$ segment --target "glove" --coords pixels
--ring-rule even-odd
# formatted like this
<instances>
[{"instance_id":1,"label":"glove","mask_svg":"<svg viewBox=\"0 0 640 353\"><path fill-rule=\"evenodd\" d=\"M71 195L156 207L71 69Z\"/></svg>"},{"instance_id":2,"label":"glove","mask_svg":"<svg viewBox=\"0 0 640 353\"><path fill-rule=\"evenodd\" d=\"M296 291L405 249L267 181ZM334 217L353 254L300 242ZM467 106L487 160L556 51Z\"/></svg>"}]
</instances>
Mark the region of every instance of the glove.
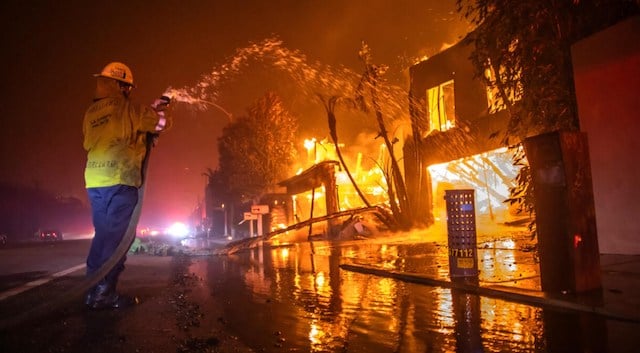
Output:
<instances>
[{"instance_id":1,"label":"glove","mask_svg":"<svg viewBox=\"0 0 640 353\"><path fill-rule=\"evenodd\" d=\"M169 97L163 95L155 100L151 106L154 110L158 116L158 122L156 127L156 131L161 131L165 130L170 127L171 123L169 116L171 114L166 114L169 107L170 99Z\"/></svg>"},{"instance_id":2,"label":"glove","mask_svg":"<svg viewBox=\"0 0 640 353\"><path fill-rule=\"evenodd\" d=\"M162 112L166 110L168 108L170 101L163 96L163 97L155 99L155 100L151 106L156 112Z\"/></svg>"}]
</instances>

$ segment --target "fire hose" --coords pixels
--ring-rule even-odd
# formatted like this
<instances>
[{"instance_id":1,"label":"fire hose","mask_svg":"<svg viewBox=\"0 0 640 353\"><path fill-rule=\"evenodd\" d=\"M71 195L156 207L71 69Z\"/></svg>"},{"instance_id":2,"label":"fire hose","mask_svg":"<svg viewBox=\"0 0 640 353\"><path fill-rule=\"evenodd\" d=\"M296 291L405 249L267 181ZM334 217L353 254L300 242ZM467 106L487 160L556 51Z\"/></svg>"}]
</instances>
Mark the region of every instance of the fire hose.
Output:
<instances>
[{"instance_id":1,"label":"fire hose","mask_svg":"<svg viewBox=\"0 0 640 353\"><path fill-rule=\"evenodd\" d=\"M78 284L63 294L10 318L3 318L0 322L0 330L4 330L28 322L60 308L78 299L105 277L128 252L136 237L136 230L141 213L145 189L146 175L152 148L157 135L152 133L147 133L146 138L146 150L141 166L141 185L138 190L138 199L130 220L126 231L119 245L109 259L96 271L86 277ZM171 99L164 94L160 99L168 105Z\"/></svg>"}]
</instances>

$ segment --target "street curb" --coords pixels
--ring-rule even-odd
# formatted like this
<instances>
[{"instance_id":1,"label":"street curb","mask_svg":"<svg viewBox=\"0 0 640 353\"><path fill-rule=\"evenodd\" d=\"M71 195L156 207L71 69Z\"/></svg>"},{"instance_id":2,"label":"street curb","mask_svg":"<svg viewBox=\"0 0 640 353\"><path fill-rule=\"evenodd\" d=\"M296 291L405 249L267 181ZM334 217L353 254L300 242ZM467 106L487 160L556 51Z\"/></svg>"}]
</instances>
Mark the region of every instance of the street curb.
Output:
<instances>
[{"instance_id":1,"label":"street curb","mask_svg":"<svg viewBox=\"0 0 640 353\"><path fill-rule=\"evenodd\" d=\"M633 323L640 323L640 318L612 312L602 307L577 303L559 299L542 296L527 295L513 291L507 291L466 283L435 279L419 274L383 269L374 266L359 264L341 264L339 267L344 270L399 280L406 282L446 288L455 289L478 295L537 306L544 307L582 312L599 315L609 319Z\"/></svg>"}]
</instances>

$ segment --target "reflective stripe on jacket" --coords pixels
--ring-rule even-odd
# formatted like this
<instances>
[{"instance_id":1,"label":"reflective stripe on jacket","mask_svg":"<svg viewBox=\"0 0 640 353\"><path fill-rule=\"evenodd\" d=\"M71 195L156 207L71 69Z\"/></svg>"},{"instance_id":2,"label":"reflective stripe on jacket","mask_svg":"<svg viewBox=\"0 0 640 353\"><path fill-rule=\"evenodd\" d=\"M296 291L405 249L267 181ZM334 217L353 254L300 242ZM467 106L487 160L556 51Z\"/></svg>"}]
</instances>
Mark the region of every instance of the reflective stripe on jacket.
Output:
<instances>
[{"instance_id":1,"label":"reflective stripe on jacket","mask_svg":"<svg viewBox=\"0 0 640 353\"><path fill-rule=\"evenodd\" d=\"M83 125L84 143L84 148L88 152L85 170L85 183L87 188L110 186L121 184L139 187L141 183L141 166L145 153L146 132L156 132L159 117L151 107L133 104L128 98L119 96L117 97L107 97L94 102L85 113Z\"/></svg>"}]
</instances>

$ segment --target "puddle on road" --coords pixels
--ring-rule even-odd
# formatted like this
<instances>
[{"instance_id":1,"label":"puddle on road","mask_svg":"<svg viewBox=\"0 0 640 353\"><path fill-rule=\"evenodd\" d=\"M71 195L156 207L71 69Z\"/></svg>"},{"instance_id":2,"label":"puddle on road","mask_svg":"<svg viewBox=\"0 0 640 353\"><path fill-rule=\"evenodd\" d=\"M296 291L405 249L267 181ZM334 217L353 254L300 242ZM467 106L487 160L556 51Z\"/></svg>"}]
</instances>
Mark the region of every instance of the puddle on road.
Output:
<instances>
[{"instance_id":1,"label":"puddle on road","mask_svg":"<svg viewBox=\"0 0 640 353\"><path fill-rule=\"evenodd\" d=\"M280 247L261 247L227 256L215 256L194 261L189 270L204 279L211 291L212 300L224 302L224 318L228 327L242 341L253 348L263 351L275 350L313 352L490 352L607 351L606 320L578 314L546 312L541 308L469 294L450 289L414 284L342 270L338 266L346 261L381 266L388 269L418 273L441 279L448 279L447 247L438 242L413 244L353 241L332 245L326 242L302 243ZM538 290L537 266L530 253L524 252L515 244L493 241L478 245L481 284L494 283Z\"/></svg>"}]
</instances>

